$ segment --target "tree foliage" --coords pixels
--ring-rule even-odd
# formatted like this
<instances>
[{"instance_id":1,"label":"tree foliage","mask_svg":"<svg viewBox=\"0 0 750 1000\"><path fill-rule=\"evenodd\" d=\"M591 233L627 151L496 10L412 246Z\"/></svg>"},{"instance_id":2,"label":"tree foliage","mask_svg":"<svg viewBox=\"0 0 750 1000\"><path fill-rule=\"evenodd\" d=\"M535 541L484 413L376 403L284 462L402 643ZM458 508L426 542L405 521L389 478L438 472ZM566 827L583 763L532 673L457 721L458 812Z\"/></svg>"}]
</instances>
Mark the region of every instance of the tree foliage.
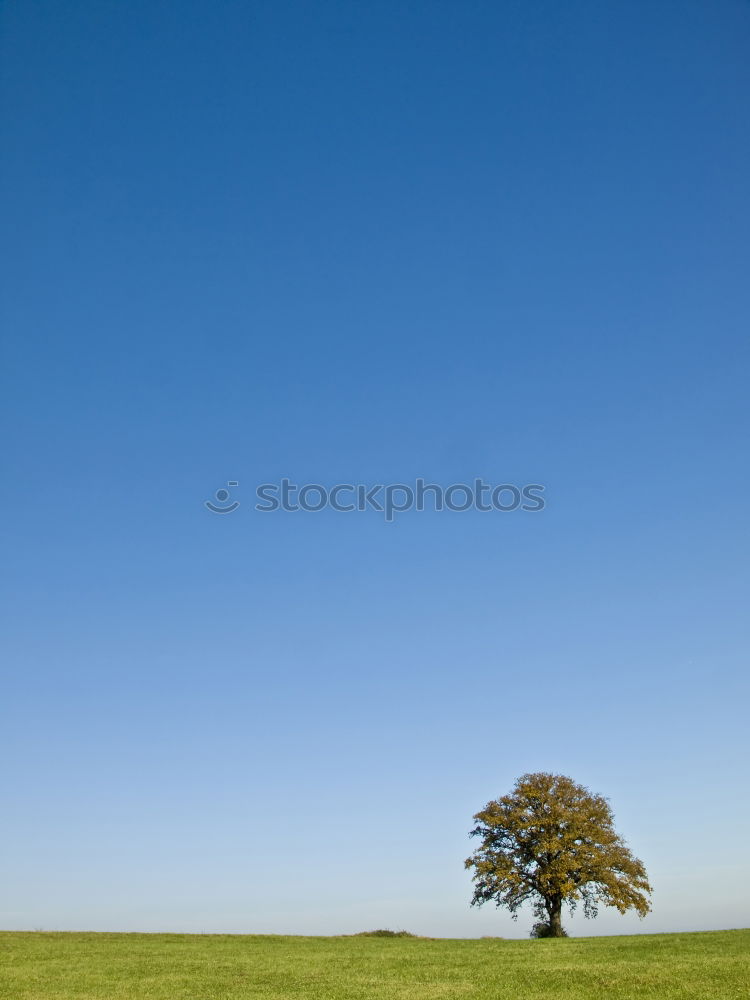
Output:
<instances>
[{"instance_id":1,"label":"tree foliage","mask_svg":"<svg viewBox=\"0 0 750 1000\"><path fill-rule=\"evenodd\" d=\"M550 936L564 936L561 920L563 904L573 911L580 902L586 917L596 917L600 905L616 908L621 914L633 908L643 918L649 911L651 890L643 863L634 857L614 828L614 818L607 800L565 776L543 772L521 776L510 794L491 801L473 817L476 823L469 836L481 838L481 844L464 864L473 871L474 890L472 906L492 901L499 907L506 907L515 919L519 908L526 902L532 903L535 917L545 921Z\"/></svg>"}]
</instances>

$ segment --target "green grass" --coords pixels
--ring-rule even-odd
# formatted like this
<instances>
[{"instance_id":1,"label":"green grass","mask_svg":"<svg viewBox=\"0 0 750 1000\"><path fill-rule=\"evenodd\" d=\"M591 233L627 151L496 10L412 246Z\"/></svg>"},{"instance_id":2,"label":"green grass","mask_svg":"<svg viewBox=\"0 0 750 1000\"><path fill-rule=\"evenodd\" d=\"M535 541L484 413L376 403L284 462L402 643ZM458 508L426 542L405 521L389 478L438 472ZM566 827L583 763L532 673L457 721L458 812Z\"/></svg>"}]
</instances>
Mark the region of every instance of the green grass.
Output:
<instances>
[{"instance_id":1,"label":"green grass","mask_svg":"<svg viewBox=\"0 0 750 1000\"><path fill-rule=\"evenodd\" d=\"M750 993L750 929L703 933L520 941L495 939L460 940L362 935L349 937L313 937L74 933L0 933L0 997L4 1000L227 1000L274 998L421 1000L425 998L491 998L495 1000L594 1000L628 998L746 1000Z\"/></svg>"}]
</instances>

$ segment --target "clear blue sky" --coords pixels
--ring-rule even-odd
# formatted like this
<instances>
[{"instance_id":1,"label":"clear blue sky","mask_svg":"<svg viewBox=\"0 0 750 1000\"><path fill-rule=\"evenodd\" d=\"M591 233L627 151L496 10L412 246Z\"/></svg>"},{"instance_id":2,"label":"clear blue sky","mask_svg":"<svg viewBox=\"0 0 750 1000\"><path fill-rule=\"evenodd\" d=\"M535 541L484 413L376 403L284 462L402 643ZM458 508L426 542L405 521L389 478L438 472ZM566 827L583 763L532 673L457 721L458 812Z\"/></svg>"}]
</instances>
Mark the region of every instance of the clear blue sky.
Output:
<instances>
[{"instance_id":1,"label":"clear blue sky","mask_svg":"<svg viewBox=\"0 0 750 1000\"><path fill-rule=\"evenodd\" d=\"M529 2L32 2L2 6L3 113L5 509L3 683L3 927L336 933L389 925L432 935L527 935L530 918L469 909L470 816L527 770L562 771L611 798L619 829L646 864L656 889L651 917L572 921L578 934L747 926L747 735L748 287L750 136L750 4L736 0ZM299 482L472 481L545 483L548 507L541 513L405 513L389 526L377 513L261 514L253 509L255 485L285 476ZM228 480L238 480L236 513L216 517L202 506Z\"/></svg>"}]
</instances>

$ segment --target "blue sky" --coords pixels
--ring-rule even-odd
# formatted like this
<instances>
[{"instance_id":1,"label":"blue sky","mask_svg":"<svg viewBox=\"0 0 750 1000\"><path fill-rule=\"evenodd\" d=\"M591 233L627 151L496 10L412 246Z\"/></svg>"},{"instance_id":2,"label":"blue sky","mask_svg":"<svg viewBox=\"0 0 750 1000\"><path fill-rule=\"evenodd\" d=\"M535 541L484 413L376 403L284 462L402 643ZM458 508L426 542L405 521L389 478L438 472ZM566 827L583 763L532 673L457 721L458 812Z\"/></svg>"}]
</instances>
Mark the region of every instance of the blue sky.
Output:
<instances>
[{"instance_id":1,"label":"blue sky","mask_svg":"<svg viewBox=\"0 0 750 1000\"><path fill-rule=\"evenodd\" d=\"M5 509L2 721L5 870L0 925L12 928L338 933L389 925L425 934L526 936L531 919L469 909L470 816L527 770L560 771L610 797L619 829L647 867L656 890L652 916L569 921L577 934L747 926L747 695L747 436L750 6L738 2L284 2L24 2L2 7L3 128ZM548 503L543 513L407 512L388 525L378 513L257 513L254 487L286 477L296 482L542 482ZM211 515L202 504L230 479L241 507L229 516Z\"/></svg>"}]
</instances>

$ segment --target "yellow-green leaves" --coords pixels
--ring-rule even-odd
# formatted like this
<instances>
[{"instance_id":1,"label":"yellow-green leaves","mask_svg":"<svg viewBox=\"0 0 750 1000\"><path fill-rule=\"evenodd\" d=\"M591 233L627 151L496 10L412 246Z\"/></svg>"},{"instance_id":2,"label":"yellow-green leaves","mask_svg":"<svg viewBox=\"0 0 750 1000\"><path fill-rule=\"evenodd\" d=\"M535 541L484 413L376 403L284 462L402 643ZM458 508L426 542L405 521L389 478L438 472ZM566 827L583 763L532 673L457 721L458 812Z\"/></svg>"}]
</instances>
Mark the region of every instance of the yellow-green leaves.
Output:
<instances>
[{"instance_id":1,"label":"yellow-green leaves","mask_svg":"<svg viewBox=\"0 0 750 1000\"><path fill-rule=\"evenodd\" d=\"M563 903L573 910L580 901L587 917L596 917L599 905L612 906L622 913L634 908L643 917L650 909L648 895L652 892L643 863L634 857L614 829L612 812L606 799L590 792L567 776L544 772L522 775L511 793L488 803L474 818L476 824L469 835L481 838L480 846L464 864L473 871L474 890L472 906L491 901L508 909L514 917L524 901L533 903L535 916L547 919L552 936L562 935L561 914Z\"/></svg>"}]
</instances>

